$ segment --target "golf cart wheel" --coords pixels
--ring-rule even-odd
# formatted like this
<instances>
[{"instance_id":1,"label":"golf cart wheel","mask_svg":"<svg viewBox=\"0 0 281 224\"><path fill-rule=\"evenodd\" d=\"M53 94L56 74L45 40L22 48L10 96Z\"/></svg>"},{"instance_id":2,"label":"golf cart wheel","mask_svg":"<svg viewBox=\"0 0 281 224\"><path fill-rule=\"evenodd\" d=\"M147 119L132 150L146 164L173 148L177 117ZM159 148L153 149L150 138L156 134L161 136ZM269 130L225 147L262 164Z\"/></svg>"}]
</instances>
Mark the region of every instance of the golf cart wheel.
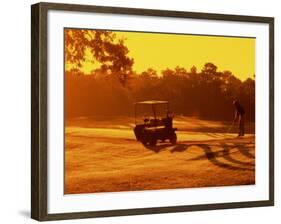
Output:
<instances>
[{"instance_id":1,"label":"golf cart wheel","mask_svg":"<svg viewBox=\"0 0 281 224\"><path fill-rule=\"evenodd\" d=\"M174 133L173 133L169 140L171 144L174 144L172 145L176 144L177 140L177 135Z\"/></svg>"},{"instance_id":2,"label":"golf cart wheel","mask_svg":"<svg viewBox=\"0 0 281 224\"><path fill-rule=\"evenodd\" d=\"M150 143L146 140L142 139L141 142L144 146L148 145Z\"/></svg>"},{"instance_id":3,"label":"golf cart wheel","mask_svg":"<svg viewBox=\"0 0 281 224\"><path fill-rule=\"evenodd\" d=\"M157 143L157 139L153 138L151 138L149 142L149 145L153 147L154 145L155 147Z\"/></svg>"}]
</instances>

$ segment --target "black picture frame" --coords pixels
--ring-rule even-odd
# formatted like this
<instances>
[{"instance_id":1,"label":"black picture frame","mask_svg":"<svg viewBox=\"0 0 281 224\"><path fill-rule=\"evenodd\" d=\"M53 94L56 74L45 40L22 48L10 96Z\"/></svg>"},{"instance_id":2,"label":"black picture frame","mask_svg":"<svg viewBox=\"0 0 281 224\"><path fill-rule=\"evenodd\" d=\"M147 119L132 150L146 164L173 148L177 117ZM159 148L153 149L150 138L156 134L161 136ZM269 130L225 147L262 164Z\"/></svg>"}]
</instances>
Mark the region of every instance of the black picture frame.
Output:
<instances>
[{"instance_id":1,"label":"black picture frame","mask_svg":"<svg viewBox=\"0 0 281 224\"><path fill-rule=\"evenodd\" d=\"M161 213L180 212L234 208L268 206L274 206L274 18L270 17L231 15L190 12L176 11L169 11L145 9L109 7L84 5L63 4L51 3L39 3L31 6L31 57L32 61L31 66L31 117L31 135L32 133L31 147L31 217L39 221L54 220L118 216L148 214ZM47 139L47 107L48 109L47 97L47 14L49 10L57 10L70 11L107 13L165 17L170 18L190 18L210 20L237 21L244 22L263 23L269 25L269 90L269 110L270 114L269 125L269 161L269 200L241 202L194 205L146 208L100 211L91 211L57 214L48 214L47 187L48 178L47 175L47 156L48 152Z\"/></svg>"}]
</instances>

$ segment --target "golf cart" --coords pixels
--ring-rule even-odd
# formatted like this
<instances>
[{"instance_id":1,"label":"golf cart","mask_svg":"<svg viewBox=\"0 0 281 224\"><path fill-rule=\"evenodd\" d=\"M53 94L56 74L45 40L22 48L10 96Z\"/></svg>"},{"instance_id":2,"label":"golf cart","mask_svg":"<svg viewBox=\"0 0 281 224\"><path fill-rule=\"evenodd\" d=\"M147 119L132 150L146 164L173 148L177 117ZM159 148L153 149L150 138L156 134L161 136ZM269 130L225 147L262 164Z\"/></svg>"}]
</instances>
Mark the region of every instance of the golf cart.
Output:
<instances>
[{"instance_id":1,"label":"golf cart","mask_svg":"<svg viewBox=\"0 0 281 224\"><path fill-rule=\"evenodd\" d=\"M149 101L144 101L135 103L135 125L134 132L137 140L143 144L149 146L154 146L157 144L157 140L161 140L163 143L165 140L169 140L171 144L176 144L177 136L175 132L177 129L173 127L173 114L169 110L169 105L168 101L158 101L153 100ZM138 120L138 113L141 109L145 109L150 111L150 117L146 113L142 118L140 123ZM162 116L159 116L159 112L162 112ZM165 112L163 115L163 111Z\"/></svg>"}]
</instances>

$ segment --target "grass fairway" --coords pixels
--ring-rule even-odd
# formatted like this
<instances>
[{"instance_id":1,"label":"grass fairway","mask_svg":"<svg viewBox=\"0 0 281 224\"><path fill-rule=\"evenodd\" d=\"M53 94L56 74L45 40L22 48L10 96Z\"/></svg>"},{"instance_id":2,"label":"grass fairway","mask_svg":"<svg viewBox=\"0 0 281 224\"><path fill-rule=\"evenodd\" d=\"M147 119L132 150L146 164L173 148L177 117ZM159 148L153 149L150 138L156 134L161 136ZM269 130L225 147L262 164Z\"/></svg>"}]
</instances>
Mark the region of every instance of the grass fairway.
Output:
<instances>
[{"instance_id":1,"label":"grass fairway","mask_svg":"<svg viewBox=\"0 0 281 224\"><path fill-rule=\"evenodd\" d=\"M145 190L168 189L198 187L223 186L255 184L255 134L248 134L238 139L235 133L225 133L229 126L221 122L205 121L194 118L177 117L173 125L178 128L178 142L175 146L167 142L159 143L153 148L146 147L136 141L133 131L133 119L127 118L120 118L111 120L93 119L88 118L67 120L65 130L65 194ZM248 124L247 128L249 131L253 124Z\"/></svg>"}]
</instances>

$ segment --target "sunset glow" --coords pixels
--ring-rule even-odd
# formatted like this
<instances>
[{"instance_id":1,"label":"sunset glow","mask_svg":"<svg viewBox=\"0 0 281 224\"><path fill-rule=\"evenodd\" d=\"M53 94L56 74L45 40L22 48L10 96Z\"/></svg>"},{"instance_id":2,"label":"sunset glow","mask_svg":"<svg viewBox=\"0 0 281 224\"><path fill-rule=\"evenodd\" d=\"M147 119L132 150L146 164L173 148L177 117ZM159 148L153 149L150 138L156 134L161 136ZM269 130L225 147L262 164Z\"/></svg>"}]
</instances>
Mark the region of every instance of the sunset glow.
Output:
<instances>
[{"instance_id":1,"label":"sunset glow","mask_svg":"<svg viewBox=\"0 0 281 224\"><path fill-rule=\"evenodd\" d=\"M255 38L249 38L227 37L210 36L206 36L175 34L167 34L135 32L115 32L118 38L125 38L125 44L129 50L128 56L134 59L133 69L138 73L140 73L148 68L154 68L158 73L167 68L174 68L177 66L183 67L188 70L194 65L197 67L197 71L200 71L206 62L212 62L217 66L219 71L229 70L237 77L242 80L249 78L247 77L253 78L255 73ZM88 74L100 64L91 62L91 54L86 51L86 61L82 63L82 71L87 74ZM67 65L68 69L72 65Z\"/></svg>"}]
</instances>

